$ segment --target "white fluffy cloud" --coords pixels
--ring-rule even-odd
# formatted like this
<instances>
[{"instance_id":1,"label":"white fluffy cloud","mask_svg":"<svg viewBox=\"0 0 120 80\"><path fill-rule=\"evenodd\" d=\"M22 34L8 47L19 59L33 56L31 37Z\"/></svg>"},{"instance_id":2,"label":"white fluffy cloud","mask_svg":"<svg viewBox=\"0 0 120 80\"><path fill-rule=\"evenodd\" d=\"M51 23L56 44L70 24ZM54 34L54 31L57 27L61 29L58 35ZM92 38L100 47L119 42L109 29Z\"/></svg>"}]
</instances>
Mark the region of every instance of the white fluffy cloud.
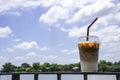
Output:
<instances>
[{"instance_id":1,"label":"white fluffy cloud","mask_svg":"<svg viewBox=\"0 0 120 80\"><path fill-rule=\"evenodd\" d=\"M107 53L100 57L101 60L105 60L113 62L118 61L120 58L119 54L120 55L117 51L114 55L114 53L109 54L111 53Z\"/></svg>"},{"instance_id":2,"label":"white fluffy cloud","mask_svg":"<svg viewBox=\"0 0 120 80\"><path fill-rule=\"evenodd\" d=\"M76 49L68 50L70 49L64 49L60 51L63 53L69 54L78 53L78 50Z\"/></svg>"},{"instance_id":3,"label":"white fluffy cloud","mask_svg":"<svg viewBox=\"0 0 120 80\"><path fill-rule=\"evenodd\" d=\"M27 8L33 8L39 6L48 7L52 5L57 1L55 0L0 0L0 6L1 4L0 11L1 12L8 11L13 9L17 9L20 8L18 9Z\"/></svg>"},{"instance_id":4,"label":"white fluffy cloud","mask_svg":"<svg viewBox=\"0 0 120 80\"><path fill-rule=\"evenodd\" d=\"M45 46L43 47L39 47L39 46L36 41L33 41L29 42L25 42L19 43L13 46L6 48L5 50L9 52L14 52L14 51L19 49L20 50L24 50L35 49L41 51L46 51L50 50L50 48ZM32 55L33 54L34 55L36 53L32 52L27 55ZM17 40L18 41L22 39L17 39L15 41Z\"/></svg>"},{"instance_id":5,"label":"white fluffy cloud","mask_svg":"<svg viewBox=\"0 0 120 80\"><path fill-rule=\"evenodd\" d=\"M0 69L2 66L3 63L4 65L5 59L4 57L0 55Z\"/></svg>"},{"instance_id":6,"label":"white fluffy cloud","mask_svg":"<svg viewBox=\"0 0 120 80\"><path fill-rule=\"evenodd\" d=\"M69 14L68 15L69 11L65 8L63 8L59 6L55 6L51 8L50 8L46 14L42 14L42 16L40 18L40 22L42 22L47 23L51 25L52 24L54 24L58 22L58 20L63 19L67 19Z\"/></svg>"},{"instance_id":7,"label":"white fluffy cloud","mask_svg":"<svg viewBox=\"0 0 120 80\"><path fill-rule=\"evenodd\" d=\"M19 65L26 62L30 64L34 63L31 61L34 60L35 62L38 57L39 59L39 55L37 53L33 52L28 52L30 53L27 53L23 56L17 56L12 59L11 62L17 65ZM19 62L19 63L18 64L18 62Z\"/></svg>"},{"instance_id":8,"label":"white fluffy cloud","mask_svg":"<svg viewBox=\"0 0 120 80\"><path fill-rule=\"evenodd\" d=\"M1 0L0 3L1 7L0 8L0 12L6 11L14 9L31 8L32 8L40 6L45 7L49 7L48 11L47 12L42 14L40 17L39 21L44 23L51 24L59 23L59 20L67 20L64 22L71 23L75 23L80 21L81 22L87 21L89 19L93 18L97 16L100 17L104 16L108 14L114 13L118 13L116 12L119 11L120 7L120 3L119 3L120 1L118 0L115 1L111 0L105 0L103 4L103 1L99 0L87 0L83 1L79 0L5 0L7 1ZM17 12L17 15L19 15L19 12Z\"/></svg>"},{"instance_id":9,"label":"white fluffy cloud","mask_svg":"<svg viewBox=\"0 0 120 80\"><path fill-rule=\"evenodd\" d=\"M71 58L71 59L64 57L62 57L54 55L44 55L46 54L42 55L44 54L39 54L34 52L30 52L25 55L23 56L17 56L12 60L11 61L17 65L19 65L25 62L32 64L34 62L39 62L40 60L40 63L49 62L50 63L54 63L52 62L57 63L64 64L69 63L78 62L78 59ZM33 62L30 61L33 60ZM18 64L18 62L19 62L19 63Z\"/></svg>"},{"instance_id":10,"label":"white fluffy cloud","mask_svg":"<svg viewBox=\"0 0 120 80\"><path fill-rule=\"evenodd\" d=\"M50 8L44 15L43 13L41 17L40 15L40 20L38 21L45 23L50 24L48 25L53 25L59 23L59 20L65 20L69 19L69 18L75 9L79 7L80 6L82 5L79 5L79 2L83 3L79 0L56 0L56 2L54 2L54 3Z\"/></svg>"},{"instance_id":11,"label":"white fluffy cloud","mask_svg":"<svg viewBox=\"0 0 120 80\"><path fill-rule=\"evenodd\" d=\"M32 57L36 57L38 55L34 52L31 52L29 53L25 56Z\"/></svg>"},{"instance_id":12,"label":"white fluffy cloud","mask_svg":"<svg viewBox=\"0 0 120 80\"><path fill-rule=\"evenodd\" d=\"M27 50L25 49L37 48L35 49L39 48L38 45L35 41L30 41L32 42L23 42L14 46L15 49L20 49Z\"/></svg>"},{"instance_id":13,"label":"white fluffy cloud","mask_svg":"<svg viewBox=\"0 0 120 80\"><path fill-rule=\"evenodd\" d=\"M6 51L11 52L13 52L15 50L11 48L6 48Z\"/></svg>"},{"instance_id":14,"label":"white fluffy cloud","mask_svg":"<svg viewBox=\"0 0 120 80\"><path fill-rule=\"evenodd\" d=\"M66 53L70 50L66 49L61 50L62 53Z\"/></svg>"},{"instance_id":15,"label":"white fluffy cloud","mask_svg":"<svg viewBox=\"0 0 120 80\"><path fill-rule=\"evenodd\" d=\"M77 37L81 35L85 35L86 33L87 28L88 27L84 26L80 28L76 27L75 27L68 29L67 29L63 27L60 28L61 31L66 32L68 33L68 37L71 37L69 38L73 37Z\"/></svg>"},{"instance_id":16,"label":"white fluffy cloud","mask_svg":"<svg viewBox=\"0 0 120 80\"><path fill-rule=\"evenodd\" d=\"M0 56L0 61L3 61L4 59L4 57L2 56Z\"/></svg>"},{"instance_id":17,"label":"white fluffy cloud","mask_svg":"<svg viewBox=\"0 0 120 80\"><path fill-rule=\"evenodd\" d=\"M103 1L99 0L84 1L78 0L59 0L55 2L56 4L57 5L53 4L48 11L44 14L43 13L41 17L40 15L40 22L43 22L48 24L52 24L59 23L60 18L61 19L66 21L63 22L70 23L83 22L81 23L88 21L88 20L96 17L97 15L97 17L101 17L105 16L109 14L113 14L118 12L120 8L119 9L120 5L118 0L118 3L112 0L105 0L103 4Z\"/></svg>"},{"instance_id":18,"label":"white fluffy cloud","mask_svg":"<svg viewBox=\"0 0 120 80\"><path fill-rule=\"evenodd\" d=\"M92 4L88 5L87 5L83 7L74 14L72 18L67 21L68 23L72 23L80 21L80 22L84 22L85 21L90 19L88 18L93 18L97 16L99 16L100 17L110 13L114 13L116 10L117 12L118 6L113 3L111 2L113 1L107 0L103 3L103 1L99 0L98 0Z\"/></svg>"},{"instance_id":19,"label":"white fluffy cloud","mask_svg":"<svg viewBox=\"0 0 120 80\"><path fill-rule=\"evenodd\" d=\"M0 38L10 37L8 36L12 35L12 30L8 27L0 27Z\"/></svg>"},{"instance_id":20,"label":"white fluffy cloud","mask_svg":"<svg viewBox=\"0 0 120 80\"><path fill-rule=\"evenodd\" d=\"M41 50L39 51L44 51L49 50L51 49L47 47L43 47L39 49Z\"/></svg>"},{"instance_id":21,"label":"white fluffy cloud","mask_svg":"<svg viewBox=\"0 0 120 80\"><path fill-rule=\"evenodd\" d=\"M25 62L26 58L21 56L16 56L14 59L14 61L23 61L24 60Z\"/></svg>"}]
</instances>

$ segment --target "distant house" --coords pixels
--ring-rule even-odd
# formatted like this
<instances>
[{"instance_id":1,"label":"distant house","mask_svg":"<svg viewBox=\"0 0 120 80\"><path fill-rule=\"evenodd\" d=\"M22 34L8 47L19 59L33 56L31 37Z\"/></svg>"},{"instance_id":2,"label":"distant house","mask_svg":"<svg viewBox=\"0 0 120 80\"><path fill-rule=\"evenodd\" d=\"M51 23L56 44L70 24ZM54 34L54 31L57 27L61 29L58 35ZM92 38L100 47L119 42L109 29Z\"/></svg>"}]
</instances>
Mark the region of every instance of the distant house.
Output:
<instances>
[{"instance_id":1,"label":"distant house","mask_svg":"<svg viewBox=\"0 0 120 80\"><path fill-rule=\"evenodd\" d=\"M28 68L25 69L26 72L29 72L30 70L29 66Z\"/></svg>"},{"instance_id":2,"label":"distant house","mask_svg":"<svg viewBox=\"0 0 120 80\"><path fill-rule=\"evenodd\" d=\"M72 70L75 71L80 71L79 67L73 67Z\"/></svg>"}]
</instances>

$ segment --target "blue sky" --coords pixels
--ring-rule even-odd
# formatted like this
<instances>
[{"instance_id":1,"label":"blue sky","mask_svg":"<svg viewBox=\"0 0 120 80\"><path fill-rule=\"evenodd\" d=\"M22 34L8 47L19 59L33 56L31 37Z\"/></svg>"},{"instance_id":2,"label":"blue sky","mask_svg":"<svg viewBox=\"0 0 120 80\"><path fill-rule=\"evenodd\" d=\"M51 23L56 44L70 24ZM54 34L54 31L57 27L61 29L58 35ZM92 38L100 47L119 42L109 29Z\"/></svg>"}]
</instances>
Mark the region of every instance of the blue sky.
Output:
<instances>
[{"instance_id":1,"label":"blue sky","mask_svg":"<svg viewBox=\"0 0 120 80\"><path fill-rule=\"evenodd\" d=\"M66 64L79 62L79 56L77 46L78 37L86 34L87 27L96 17L100 18L97 21L90 30L90 35L94 35L99 36L101 44L100 47L99 55L99 59L115 62L120 60L120 42L120 22L120 1L118 0L108 0L104 1L104 3L100 0L91 0L87 1L75 0L0 0L0 66L6 62L11 62L16 65L20 65L25 62L32 64L34 62L38 62L42 63L46 62L62 64Z\"/></svg>"}]
</instances>

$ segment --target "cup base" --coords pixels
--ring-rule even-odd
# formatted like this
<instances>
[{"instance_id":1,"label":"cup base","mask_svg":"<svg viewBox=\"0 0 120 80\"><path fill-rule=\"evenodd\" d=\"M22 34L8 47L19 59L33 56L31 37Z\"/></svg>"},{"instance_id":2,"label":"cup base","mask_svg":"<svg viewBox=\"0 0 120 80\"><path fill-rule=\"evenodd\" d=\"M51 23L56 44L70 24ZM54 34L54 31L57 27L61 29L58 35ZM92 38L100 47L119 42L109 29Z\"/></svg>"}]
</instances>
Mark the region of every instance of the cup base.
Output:
<instances>
[{"instance_id":1,"label":"cup base","mask_svg":"<svg viewBox=\"0 0 120 80\"><path fill-rule=\"evenodd\" d=\"M97 72L98 70L98 62L89 62L81 61L81 72Z\"/></svg>"}]
</instances>

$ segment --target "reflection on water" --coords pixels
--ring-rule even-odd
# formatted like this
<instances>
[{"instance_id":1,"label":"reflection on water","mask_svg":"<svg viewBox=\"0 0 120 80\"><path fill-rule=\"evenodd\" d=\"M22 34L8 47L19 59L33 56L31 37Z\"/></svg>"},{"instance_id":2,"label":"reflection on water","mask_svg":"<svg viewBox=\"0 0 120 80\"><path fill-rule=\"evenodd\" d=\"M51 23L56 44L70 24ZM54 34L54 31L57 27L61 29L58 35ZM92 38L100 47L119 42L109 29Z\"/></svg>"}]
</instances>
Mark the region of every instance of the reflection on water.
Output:
<instances>
[{"instance_id":1,"label":"reflection on water","mask_svg":"<svg viewBox=\"0 0 120 80\"><path fill-rule=\"evenodd\" d=\"M116 80L116 75L88 75L88 80ZM79 75L75 74L64 74L61 76L61 80L83 80L83 75L81 74L82 75L77 74ZM57 80L57 75L55 74L40 74L39 76L39 80ZM30 75L26 74L22 75L21 73L20 78L20 80L34 80L34 76L32 73L31 75L29 74ZM1 75L0 78L0 80L11 80L11 77L13 76L9 75Z\"/></svg>"},{"instance_id":2,"label":"reflection on water","mask_svg":"<svg viewBox=\"0 0 120 80\"><path fill-rule=\"evenodd\" d=\"M39 75L39 80L57 80L57 75L55 74L44 74L46 75L43 74L41 75Z\"/></svg>"},{"instance_id":3,"label":"reflection on water","mask_svg":"<svg viewBox=\"0 0 120 80\"><path fill-rule=\"evenodd\" d=\"M83 75L76 75L72 74L70 75L62 75L62 80L84 80L83 77Z\"/></svg>"},{"instance_id":4,"label":"reflection on water","mask_svg":"<svg viewBox=\"0 0 120 80\"><path fill-rule=\"evenodd\" d=\"M22 75L21 73L20 78L20 80L34 80L34 75L32 74L26 75L28 74Z\"/></svg>"},{"instance_id":5,"label":"reflection on water","mask_svg":"<svg viewBox=\"0 0 120 80\"><path fill-rule=\"evenodd\" d=\"M0 78L0 80L11 80L11 77L13 76L9 75L1 75Z\"/></svg>"},{"instance_id":6,"label":"reflection on water","mask_svg":"<svg viewBox=\"0 0 120 80\"><path fill-rule=\"evenodd\" d=\"M88 80L97 80L95 79L100 80L116 80L116 75L88 75Z\"/></svg>"}]
</instances>

